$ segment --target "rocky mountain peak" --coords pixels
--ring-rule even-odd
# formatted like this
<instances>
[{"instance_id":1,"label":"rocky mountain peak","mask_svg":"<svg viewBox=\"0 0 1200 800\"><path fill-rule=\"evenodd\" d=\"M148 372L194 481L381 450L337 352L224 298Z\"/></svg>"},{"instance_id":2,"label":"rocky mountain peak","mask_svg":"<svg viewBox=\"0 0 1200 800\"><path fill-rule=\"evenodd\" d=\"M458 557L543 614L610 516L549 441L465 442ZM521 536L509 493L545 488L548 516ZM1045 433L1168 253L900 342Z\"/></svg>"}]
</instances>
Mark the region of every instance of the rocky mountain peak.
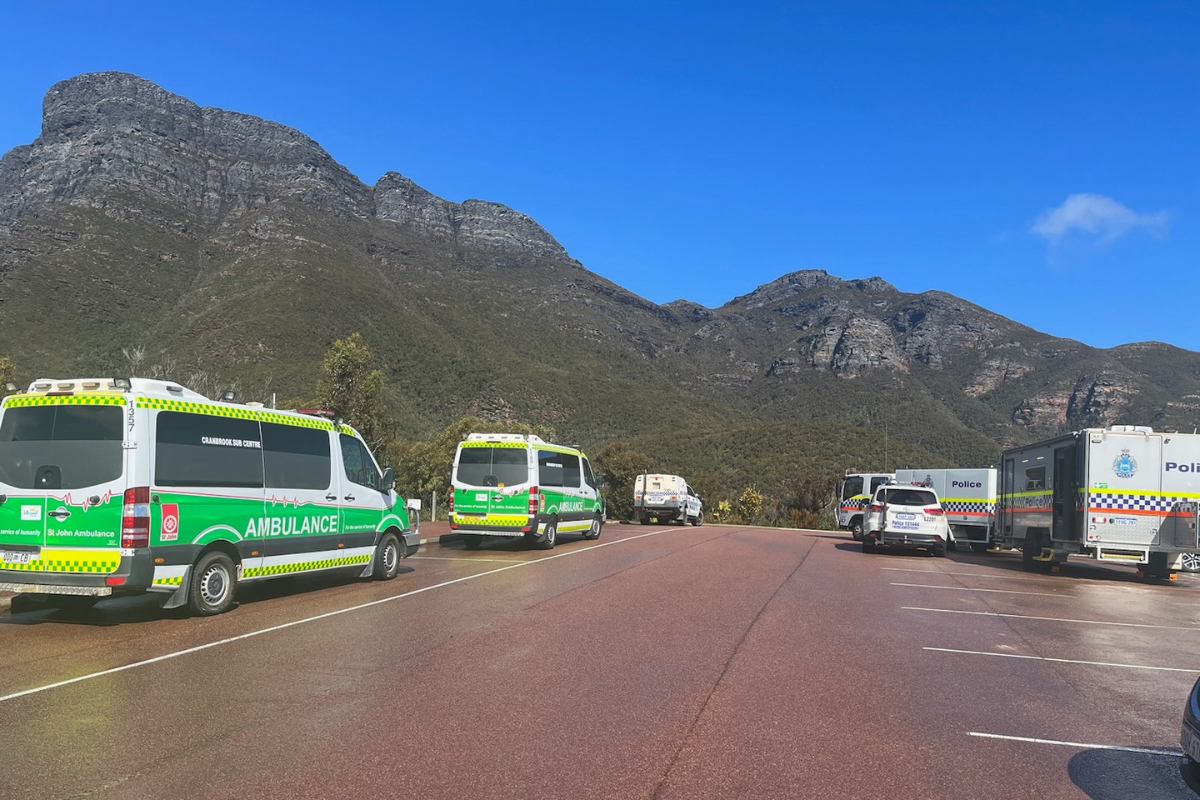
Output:
<instances>
[{"instance_id":1,"label":"rocky mountain peak","mask_svg":"<svg viewBox=\"0 0 1200 800\"><path fill-rule=\"evenodd\" d=\"M538 256L567 259L567 252L550 234L529 216L498 203L478 200L467 200L460 204L447 201L427 191L408 178L396 172L388 172L375 185L375 212L378 219L412 226L436 238L455 241L465 246L533 254Z\"/></svg>"}]
</instances>

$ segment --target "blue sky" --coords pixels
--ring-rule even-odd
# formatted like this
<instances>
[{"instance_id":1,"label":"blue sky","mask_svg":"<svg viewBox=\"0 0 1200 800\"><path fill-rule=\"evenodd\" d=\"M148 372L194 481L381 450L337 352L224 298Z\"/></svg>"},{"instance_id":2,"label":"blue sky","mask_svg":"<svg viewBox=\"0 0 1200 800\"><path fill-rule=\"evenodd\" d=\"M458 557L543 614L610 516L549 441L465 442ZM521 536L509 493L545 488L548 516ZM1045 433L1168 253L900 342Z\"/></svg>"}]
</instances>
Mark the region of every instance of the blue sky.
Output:
<instances>
[{"instance_id":1,"label":"blue sky","mask_svg":"<svg viewBox=\"0 0 1200 800\"><path fill-rule=\"evenodd\" d=\"M494 3L81 3L2 3L7 34L0 55L0 152L37 138L42 96L53 83L82 72L131 71L201 104L250 113L301 129L368 184L394 169L447 200L484 199L505 203L534 217L588 268L658 303L684 298L715 307L789 271L819 268L846 279L879 275L904 291L944 290L1047 333L1102 346L1152 339L1199 351L1200 172L1200 2L820 3L718 2Z\"/></svg>"}]
</instances>

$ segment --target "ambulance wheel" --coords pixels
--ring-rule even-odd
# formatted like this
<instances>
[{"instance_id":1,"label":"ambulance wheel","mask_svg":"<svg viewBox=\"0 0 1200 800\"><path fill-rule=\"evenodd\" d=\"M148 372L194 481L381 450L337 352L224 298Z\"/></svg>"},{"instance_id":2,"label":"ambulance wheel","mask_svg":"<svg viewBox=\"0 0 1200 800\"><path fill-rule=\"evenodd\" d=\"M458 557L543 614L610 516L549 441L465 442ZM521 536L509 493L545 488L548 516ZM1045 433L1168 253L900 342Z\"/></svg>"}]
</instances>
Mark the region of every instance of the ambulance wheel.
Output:
<instances>
[{"instance_id":1,"label":"ambulance wheel","mask_svg":"<svg viewBox=\"0 0 1200 800\"><path fill-rule=\"evenodd\" d=\"M594 540L599 538L601 533L603 523L600 515L597 515L592 518L589 530L582 537L587 540Z\"/></svg>"},{"instance_id":2,"label":"ambulance wheel","mask_svg":"<svg viewBox=\"0 0 1200 800\"><path fill-rule=\"evenodd\" d=\"M985 542L971 542L970 545L971 550L976 553L986 553L989 548L988 544Z\"/></svg>"},{"instance_id":3,"label":"ambulance wheel","mask_svg":"<svg viewBox=\"0 0 1200 800\"><path fill-rule=\"evenodd\" d=\"M213 550L202 556L193 569L189 584L188 599L188 607L195 614L201 616L213 616L224 612L232 605L236 588L236 575L233 562L224 552Z\"/></svg>"},{"instance_id":4,"label":"ambulance wheel","mask_svg":"<svg viewBox=\"0 0 1200 800\"><path fill-rule=\"evenodd\" d=\"M395 534L387 533L381 538L376 550L373 577L377 580L389 580L395 577L398 571L400 555L399 542Z\"/></svg>"},{"instance_id":5,"label":"ambulance wheel","mask_svg":"<svg viewBox=\"0 0 1200 800\"><path fill-rule=\"evenodd\" d=\"M849 528L853 540L860 541L863 539L863 534L861 520L857 520L852 522Z\"/></svg>"},{"instance_id":6,"label":"ambulance wheel","mask_svg":"<svg viewBox=\"0 0 1200 800\"><path fill-rule=\"evenodd\" d=\"M538 548L545 550L552 550L555 546L557 535L557 517L551 517L544 527L544 532L540 541L538 541Z\"/></svg>"},{"instance_id":7,"label":"ambulance wheel","mask_svg":"<svg viewBox=\"0 0 1200 800\"><path fill-rule=\"evenodd\" d=\"M483 539L482 535L474 534L462 534L462 539L467 550L476 550L480 548Z\"/></svg>"}]
</instances>

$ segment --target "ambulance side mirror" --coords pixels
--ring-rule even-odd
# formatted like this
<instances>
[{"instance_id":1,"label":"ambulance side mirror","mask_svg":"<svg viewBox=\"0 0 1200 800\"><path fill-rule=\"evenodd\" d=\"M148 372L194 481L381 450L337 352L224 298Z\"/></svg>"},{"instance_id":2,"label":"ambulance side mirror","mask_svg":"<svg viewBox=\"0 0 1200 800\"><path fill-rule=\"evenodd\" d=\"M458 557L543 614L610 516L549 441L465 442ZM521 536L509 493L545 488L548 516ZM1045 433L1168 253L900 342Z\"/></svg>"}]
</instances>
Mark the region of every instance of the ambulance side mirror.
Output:
<instances>
[{"instance_id":1,"label":"ambulance side mirror","mask_svg":"<svg viewBox=\"0 0 1200 800\"><path fill-rule=\"evenodd\" d=\"M391 492L395 485L395 476L394 469L390 467L385 469L381 479L379 490L383 492Z\"/></svg>"}]
</instances>

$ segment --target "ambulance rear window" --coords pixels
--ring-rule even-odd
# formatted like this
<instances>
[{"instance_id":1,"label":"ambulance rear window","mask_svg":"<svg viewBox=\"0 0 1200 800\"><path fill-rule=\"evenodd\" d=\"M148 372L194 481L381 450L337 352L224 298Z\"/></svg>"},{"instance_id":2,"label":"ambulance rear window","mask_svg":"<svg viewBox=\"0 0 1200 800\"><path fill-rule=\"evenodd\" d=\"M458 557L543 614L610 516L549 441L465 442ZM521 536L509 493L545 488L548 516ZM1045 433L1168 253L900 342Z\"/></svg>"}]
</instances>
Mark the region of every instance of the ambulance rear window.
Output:
<instances>
[{"instance_id":1,"label":"ambulance rear window","mask_svg":"<svg viewBox=\"0 0 1200 800\"><path fill-rule=\"evenodd\" d=\"M116 406L56 405L7 409L0 425L0 481L15 488L49 490L86 488L113 481L121 477L123 469L122 428L122 408Z\"/></svg>"},{"instance_id":2,"label":"ambulance rear window","mask_svg":"<svg viewBox=\"0 0 1200 800\"><path fill-rule=\"evenodd\" d=\"M522 448L464 447L460 450L456 475L459 483L470 486L488 487L520 485L528 481L527 451Z\"/></svg>"}]
</instances>

